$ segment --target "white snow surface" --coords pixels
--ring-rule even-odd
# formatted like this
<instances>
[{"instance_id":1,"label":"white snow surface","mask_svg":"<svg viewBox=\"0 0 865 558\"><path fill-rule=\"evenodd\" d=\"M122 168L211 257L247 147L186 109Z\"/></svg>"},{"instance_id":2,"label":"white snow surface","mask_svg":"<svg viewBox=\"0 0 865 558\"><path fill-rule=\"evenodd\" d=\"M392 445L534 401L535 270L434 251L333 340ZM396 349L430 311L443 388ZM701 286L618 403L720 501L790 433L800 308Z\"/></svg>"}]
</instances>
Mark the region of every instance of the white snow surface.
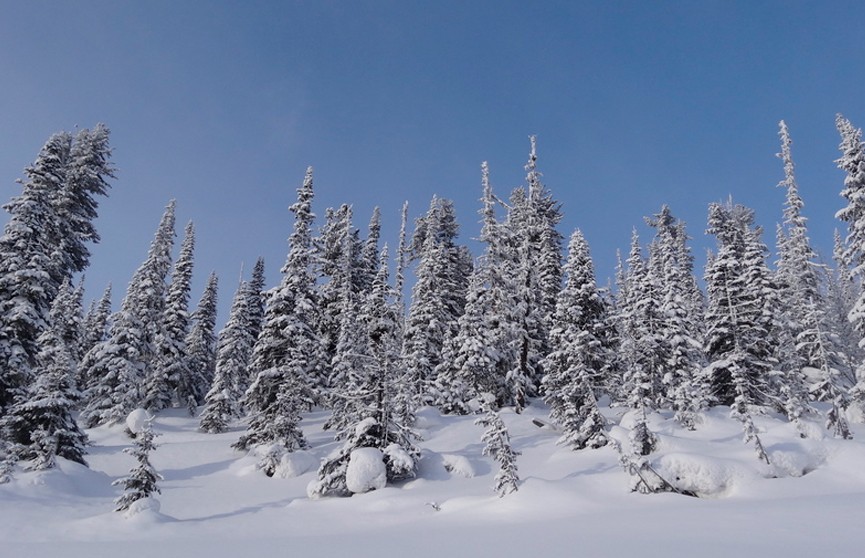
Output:
<instances>
[{"instance_id":1,"label":"white snow surface","mask_svg":"<svg viewBox=\"0 0 865 558\"><path fill-rule=\"evenodd\" d=\"M350 455L346 473L346 486L354 495L384 488L386 484L386 469L382 451L377 448L364 447L353 450Z\"/></svg>"},{"instance_id":2,"label":"white snow surface","mask_svg":"<svg viewBox=\"0 0 865 558\"><path fill-rule=\"evenodd\" d=\"M60 459L58 469L35 472L18 469L12 482L0 486L0 547L2 556L84 558L117 555L127 558L188 555L212 558L296 554L307 557L345 555L361 557L407 555L417 558L472 555L505 557L550 556L774 557L859 556L865 543L865 425L853 424L854 441L833 439L817 416L806 419L809 438L801 438L795 427L774 414L753 417L772 465L765 465L742 439L741 427L722 406L705 413L696 431L683 430L666 412L651 414L648 423L659 439L659 448L648 458L653 468L680 489L699 493L700 499L671 493L644 495L632 492L613 448L577 451L555 444L561 433L532 425L532 418L547 419L548 411L538 400L520 414L504 408L501 413L518 452L519 491L500 499L493 491L496 464L482 455L481 428L473 424L474 418L442 416L433 409L421 409L417 426L423 437L417 478L350 497L306 498L306 485L316 478L317 463L341 445L322 429L327 413L310 412L301 423L312 449L283 460L284 473L269 478L255 468L256 457L236 452L229 447L243 433L242 423L223 434L203 434L185 409L161 411L153 425L161 443L149 458L164 478L157 501L142 502L131 515L112 511L121 488L110 485L136 465L134 459L121 451L131 443L122 425L90 429L89 468ZM627 442L627 429L618 425L624 410L604 408L614 439Z\"/></svg>"}]
</instances>

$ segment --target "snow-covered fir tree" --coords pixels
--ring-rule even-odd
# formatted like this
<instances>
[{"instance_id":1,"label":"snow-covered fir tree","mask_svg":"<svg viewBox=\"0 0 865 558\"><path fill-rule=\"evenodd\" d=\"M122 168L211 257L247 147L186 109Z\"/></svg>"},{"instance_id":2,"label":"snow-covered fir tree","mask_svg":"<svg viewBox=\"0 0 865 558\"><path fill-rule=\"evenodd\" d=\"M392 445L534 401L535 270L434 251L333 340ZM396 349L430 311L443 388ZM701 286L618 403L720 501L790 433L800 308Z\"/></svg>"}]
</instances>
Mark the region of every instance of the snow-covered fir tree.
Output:
<instances>
[{"instance_id":1,"label":"snow-covered fir tree","mask_svg":"<svg viewBox=\"0 0 865 558\"><path fill-rule=\"evenodd\" d=\"M79 352L83 356L98 343L104 341L107 334L112 305L112 287L110 283L103 292L102 296L98 299L94 299L83 318L80 336L81 340ZM81 377L81 388L87 388L85 378Z\"/></svg>"},{"instance_id":2,"label":"snow-covered fir tree","mask_svg":"<svg viewBox=\"0 0 865 558\"><path fill-rule=\"evenodd\" d=\"M246 449L259 444L277 444L288 452L307 447L307 443L300 428L301 413L312 407L318 395L310 389L310 379L321 371L323 357L320 339L316 331L317 308L314 276L312 272L312 225L313 173L310 167L298 192L298 199L289 209L295 216L294 230L289 240L290 247L286 262L281 271L282 279L279 286L270 292L261 331L254 347L251 367L256 376L245 396L245 404L251 415L248 430L234 446L238 449Z\"/></svg>"},{"instance_id":3,"label":"snow-covered fir tree","mask_svg":"<svg viewBox=\"0 0 865 558\"><path fill-rule=\"evenodd\" d=\"M191 391L191 375L188 366L186 338L189 333L189 302L190 284L193 268L193 257L195 237L193 223L189 222L186 227L180 251L172 272L171 281L167 291L161 325L154 342L155 346L154 362L146 379L144 407L154 412L177 404L185 404Z\"/></svg>"},{"instance_id":4,"label":"snow-covered fir tree","mask_svg":"<svg viewBox=\"0 0 865 558\"><path fill-rule=\"evenodd\" d=\"M178 398L189 406L191 412L204 400L204 396L210 388L214 376L216 356L216 342L215 327L217 311L218 293L218 278L214 271L208 278L205 288L194 312L191 317L192 324L186 339L188 382L178 384Z\"/></svg>"},{"instance_id":5,"label":"snow-covered fir tree","mask_svg":"<svg viewBox=\"0 0 865 558\"><path fill-rule=\"evenodd\" d=\"M494 490L501 498L518 490L520 481L518 474L517 459L520 453L512 448L508 430L495 406L495 397L491 394L484 394L480 396L482 414L474 422L485 429L481 439L484 444L483 455L491 457L498 464L499 469L495 477L495 483Z\"/></svg>"},{"instance_id":6,"label":"snow-covered fir tree","mask_svg":"<svg viewBox=\"0 0 865 558\"><path fill-rule=\"evenodd\" d=\"M509 237L507 228L496 219L496 207L499 203L493 192L489 177L489 167L485 161L482 165L482 182L483 192L481 214L482 229L479 239L484 245L484 252L478 260L470 276L464 312L458 320L458 333L446 343L444 357L436 374L436 405L447 413L467 414L472 411L468 402L481 393L494 393L498 404L508 404L513 401L506 383L506 375L509 364L516 361L516 346L513 342L514 330L512 322L515 292L514 263L506 253L506 242Z\"/></svg>"},{"instance_id":7,"label":"snow-covered fir tree","mask_svg":"<svg viewBox=\"0 0 865 558\"><path fill-rule=\"evenodd\" d=\"M541 174L537 168L536 136L530 136L531 147L528 161L526 165L526 187L515 189L511 196L507 224L511 234L509 242L510 258L516 265L515 297L517 302L512 319L515 334L517 361L511 365L509 372L514 387L527 380L526 395L535 395L543 373L539 363L549 351L548 337L562 280L562 250L563 238L556 228L562 216L559 204L541 181ZM516 392L515 405L520 408L522 395Z\"/></svg>"},{"instance_id":8,"label":"snow-covered fir tree","mask_svg":"<svg viewBox=\"0 0 865 558\"><path fill-rule=\"evenodd\" d=\"M673 217L667 205L652 219L647 220L648 224L656 229L656 236L650 247L654 261L653 272L660 291L660 308L654 308L658 322L659 336L663 341L653 343L664 359L663 374L660 379L663 398L675 411L677 420L688 428L694 428L698 411L707 406L708 390L701 372L705 365L703 349L703 297L694 277L693 258L687 245L688 239L684 224Z\"/></svg>"},{"instance_id":9,"label":"snow-covered fir tree","mask_svg":"<svg viewBox=\"0 0 865 558\"><path fill-rule=\"evenodd\" d=\"M133 275L119 311L113 316L111 326L106 340L94 346L83 358L84 375L93 381L84 394L85 405L79 418L89 427L124 420L128 413L140 405L144 397L144 382L153 363L156 339L164 310L165 280L171 265L171 251L174 239L175 203L172 199L166 208L152 242L146 259Z\"/></svg>"},{"instance_id":10,"label":"snow-covered fir tree","mask_svg":"<svg viewBox=\"0 0 865 558\"><path fill-rule=\"evenodd\" d=\"M157 447L153 439L158 435L152 430L152 421L147 421L139 432L134 437L133 447L122 450L136 459L137 465L131 469L129 475L112 482L116 486L123 486L124 493L115 500L115 511L124 511L129 509L136 501L150 497L155 493L161 493L157 482L163 479L150 462L150 455Z\"/></svg>"},{"instance_id":11,"label":"snow-covered fir tree","mask_svg":"<svg viewBox=\"0 0 865 558\"><path fill-rule=\"evenodd\" d=\"M863 142L861 129L855 129L851 122L839 114L836 118L836 125L841 137L839 148L842 155L836 162L839 168L846 173L841 194L847 201L847 206L836 212L836 217L848 223L848 232L845 243L847 250L845 257L852 267L852 276L859 280L860 288L856 300L848 315L849 320L860 338L859 347L865 349L865 303L865 289L861 289L863 272L865 268L865 142ZM865 404L865 362L857 362L856 384L852 389L851 394L860 406Z\"/></svg>"},{"instance_id":12,"label":"snow-covered fir tree","mask_svg":"<svg viewBox=\"0 0 865 558\"><path fill-rule=\"evenodd\" d=\"M638 454L644 456L649 454L657 443L656 436L648 429L647 414L656 408L657 398L660 382L653 365L658 364L658 353L652 350L655 334L650 330L643 329L641 307L644 291L649 283L647 266L642 254L638 235L635 229L632 234L631 247L627 261L627 270L621 275L620 292L617 310L617 321L619 325L619 365L622 375L621 389L619 396L634 412L635 423L630 432L631 445Z\"/></svg>"},{"instance_id":13,"label":"snow-covered fir tree","mask_svg":"<svg viewBox=\"0 0 865 558\"><path fill-rule=\"evenodd\" d=\"M542 383L546 402L551 406L551 418L564 430L560 442L576 449L604 446L607 442L605 423L597 404L596 393L611 365L613 356L610 352L605 303L598 292L588 244L578 228L571 236L565 268L567 280L559 295L550 336L552 350L543 362L545 373Z\"/></svg>"},{"instance_id":14,"label":"snow-covered fir tree","mask_svg":"<svg viewBox=\"0 0 865 558\"><path fill-rule=\"evenodd\" d=\"M51 303L61 283L87 267L90 255L87 243L99 241L93 222L97 215L98 197L107 193L108 185L106 179L113 176L113 169L109 162L108 129L100 124L91 130L82 129L74 136L66 132L52 135L40 151L34 163L26 168L21 193L2 207L11 215L0 238L0 412L29 385L31 368L35 363L38 352L37 339L47 327Z\"/></svg>"},{"instance_id":15,"label":"snow-covered fir tree","mask_svg":"<svg viewBox=\"0 0 865 558\"><path fill-rule=\"evenodd\" d=\"M75 320L76 316L80 319L80 307L67 278L62 284L54 300L49 316L49 326L38 338L40 349L34 371L35 380L29 387L24 395L18 397L0 422L10 441L14 443L18 459L30 460L30 468L38 470L56 467L56 457L62 457L86 465L84 456L88 439L78 426L72 414L72 410L80 395L76 385L76 361L73 354L77 347L78 339L68 337L70 329L77 331L80 324Z\"/></svg>"},{"instance_id":16,"label":"snow-covered fir tree","mask_svg":"<svg viewBox=\"0 0 865 558\"><path fill-rule=\"evenodd\" d=\"M416 281L412 291L412 299L404 333L403 354L404 364L417 390L416 399L421 404L431 402L434 391L435 373L442 360L443 349L447 340L456 335L458 328L458 318L464 312L466 287L471 268L471 260L465 247L455 244L458 231L453 201L434 197L425 216L418 220L411 247L412 254L417 258Z\"/></svg>"},{"instance_id":17,"label":"snow-covered fir tree","mask_svg":"<svg viewBox=\"0 0 865 558\"><path fill-rule=\"evenodd\" d=\"M336 209L328 208L325 213L325 220L318 237L314 239L315 252L314 267L318 284L317 297L319 308L319 317L317 321L318 335L321 337L324 351L323 387L338 385L339 379L332 368L341 332L343 307L347 293L354 295L357 291L353 280L358 273L360 261L361 244L358 231L352 224L352 207L345 204Z\"/></svg>"},{"instance_id":18,"label":"snow-covered fir tree","mask_svg":"<svg viewBox=\"0 0 865 558\"><path fill-rule=\"evenodd\" d=\"M772 374L772 348L773 328L772 302L774 298L768 269L765 265L765 247L759 239L760 228L752 228L754 218L752 209L730 203L710 205L709 230L718 240L718 251L707 267L706 278L708 295L707 334L708 371L715 401L731 407L731 416L742 422L746 442L753 442L759 458L768 463L768 458L752 420L753 411L779 400Z\"/></svg>"},{"instance_id":19,"label":"snow-covered fir tree","mask_svg":"<svg viewBox=\"0 0 865 558\"><path fill-rule=\"evenodd\" d=\"M835 266L828 275L825 294L826 306L824 311L825 325L825 333L833 339L832 347L836 350L839 380L847 390L856 383L856 370L859 362L863 361L863 352L859 345L860 337L847 317L855 304L859 284L854 280L847 257L848 253L840 232L836 229L834 233L833 259ZM816 396L821 399L821 392L817 391Z\"/></svg>"},{"instance_id":20,"label":"snow-covered fir tree","mask_svg":"<svg viewBox=\"0 0 865 558\"><path fill-rule=\"evenodd\" d=\"M308 491L314 497L329 494L345 494L349 489L346 477L352 453L360 448L375 448L380 450L385 467L387 480L391 482L413 477L421 453L415 444L417 436L411 429L406 416L400 414L394 402L407 400L410 396L403 377L404 373L399 365L399 314L388 279L387 266L388 257L386 247L380 255L379 268L357 319L365 334L365 355L356 355L354 362L357 366L346 380L346 389L339 394L345 406L341 408L343 430L339 438L345 439L343 446L323 462L318 472L318 480L311 484Z\"/></svg>"},{"instance_id":21,"label":"snow-covered fir tree","mask_svg":"<svg viewBox=\"0 0 865 558\"><path fill-rule=\"evenodd\" d=\"M249 326L250 284L242 280L234 295L228 319L218 336L214 376L210 388L205 397L205 407L201 416L200 429L206 432L215 433L223 432L232 420L240 415L240 401L247 387L248 368L254 342Z\"/></svg>"},{"instance_id":22,"label":"snow-covered fir tree","mask_svg":"<svg viewBox=\"0 0 865 558\"><path fill-rule=\"evenodd\" d=\"M744 389L750 405L768 405L773 387L770 376L774 367L772 342L774 319L769 306L776 296L772 289L769 271L765 263L766 249L759 237L761 230L753 227L754 212L742 205L711 203L709 210L709 233L717 237L718 249L707 268L705 276L708 294L708 307L705 320L707 331L706 346L713 401L717 404L730 405L739 396L738 390ZM729 365L737 363L736 372L748 375L742 381L734 380Z\"/></svg>"}]
</instances>

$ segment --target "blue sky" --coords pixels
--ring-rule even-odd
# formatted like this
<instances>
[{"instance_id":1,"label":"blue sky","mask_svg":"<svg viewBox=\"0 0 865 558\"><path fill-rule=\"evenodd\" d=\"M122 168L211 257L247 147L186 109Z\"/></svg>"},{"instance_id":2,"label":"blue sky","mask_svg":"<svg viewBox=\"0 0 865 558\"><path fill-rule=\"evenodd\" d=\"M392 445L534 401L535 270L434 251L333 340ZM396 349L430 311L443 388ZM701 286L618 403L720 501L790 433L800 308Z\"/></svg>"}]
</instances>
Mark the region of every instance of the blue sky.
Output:
<instances>
[{"instance_id":1,"label":"blue sky","mask_svg":"<svg viewBox=\"0 0 865 558\"><path fill-rule=\"evenodd\" d=\"M101 202L98 228L103 237L87 274L88 296L98 296L108 281L114 282L116 304L145 254L165 204L174 197L178 205L178 233L190 218L198 228L194 301L211 269L220 274L222 306L226 308L243 261L248 271L258 255L266 257L270 285L275 284L286 253L292 218L287 211L307 165L315 166L316 213L344 202L354 204L357 225L365 227L374 205L382 206L385 240L395 245L401 203L408 199L412 218L422 214L434 194L455 200L465 240L477 235L481 161L489 160L494 188L503 196L523 181L529 134L536 134L544 181L564 207L563 234L581 227L590 243L602 283L612 274L617 247L626 252L633 225L649 238L641 220L665 203L688 224L700 266L713 239L704 236L707 203L730 197L755 209L771 246L785 193L774 186L783 178L777 134L778 120L786 119L793 138L793 155L813 241L821 250L830 251L843 174L834 167L839 140L833 121L838 112L865 127L865 5L861 2L644 2L378 1L238 2L0 1L0 200L18 193L16 182L51 132L103 122L110 126L118 175L109 198Z\"/></svg>"}]
</instances>

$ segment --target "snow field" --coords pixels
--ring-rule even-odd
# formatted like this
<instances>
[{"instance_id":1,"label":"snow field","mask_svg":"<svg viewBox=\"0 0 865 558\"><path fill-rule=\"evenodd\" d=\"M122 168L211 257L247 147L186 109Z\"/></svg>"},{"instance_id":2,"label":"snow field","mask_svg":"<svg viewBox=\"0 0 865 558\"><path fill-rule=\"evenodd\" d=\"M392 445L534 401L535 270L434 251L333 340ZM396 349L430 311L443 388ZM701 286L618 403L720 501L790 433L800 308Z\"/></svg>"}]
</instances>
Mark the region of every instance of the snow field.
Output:
<instances>
[{"instance_id":1,"label":"snow field","mask_svg":"<svg viewBox=\"0 0 865 558\"><path fill-rule=\"evenodd\" d=\"M611 447L576 452L556 444L559 433L532 423L533 418L546 420L547 409L537 400L520 415L502 410L516 450L521 484L518 492L499 499L493 491L495 464L482 455L481 428L473 424L474 417L441 416L435 409L423 409L419 415L423 454L417 478L344 498L307 499L306 486L314 478L318 462L339 446L322 427L326 413L307 414L302 425L313 449L287 456L272 479L255 469L256 458L233 451L229 445L242 434L242 424L221 435L197 432L197 421L182 410L163 411L153 422L159 446L151 455L151 461L164 478L155 502L139 503L137 513L113 513L113 501L121 491L110 482L127 474L135 461L121 451L131 443L121 426L91 428L90 469L62 459L60 469L42 472L18 472L12 482L0 487L0 540L13 556L95 557L121 553L124 557L191 554L212 557L299 553L304 556L372 556L408 554L414 557L476 555L618 556L637 552L646 556L812 556L817 554L858 555L865 540L861 527L865 497L865 427L856 423L853 441L835 440L823 432L819 416L808 420L809 438L800 438L794 427L774 415L755 416L755 422L774 466L768 468L742 440L741 428L724 407L705 412L696 432L681 429L667 413L652 413L649 424L661 442L649 460L675 486L700 493L701 499L671 494L642 495L628 492L629 481ZM629 417L623 409L604 409L614 438L626 442ZM368 448L351 457L357 480L369 482L374 460Z\"/></svg>"}]
</instances>

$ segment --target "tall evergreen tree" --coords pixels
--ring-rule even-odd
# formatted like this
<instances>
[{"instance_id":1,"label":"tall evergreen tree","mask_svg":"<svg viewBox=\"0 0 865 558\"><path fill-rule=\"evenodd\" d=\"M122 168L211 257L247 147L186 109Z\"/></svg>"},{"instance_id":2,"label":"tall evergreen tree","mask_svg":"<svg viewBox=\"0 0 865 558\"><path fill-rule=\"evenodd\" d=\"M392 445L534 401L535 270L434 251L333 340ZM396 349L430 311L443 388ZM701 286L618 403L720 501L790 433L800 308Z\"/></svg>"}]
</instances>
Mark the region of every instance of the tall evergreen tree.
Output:
<instances>
[{"instance_id":1,"label":"tall evergreen tree","mask_svg":"<svg viewBox=\"0 0 865 558\"><path fill-rule=\"evenodd\" d=\"M201 416L200 429L206 432L215 433L224 431L232 419L240 415L240 400L247 387L248 367L254 343L248 323L250 296L250 284L242 280L233 298L228 320L218 336L217 350L214 376L210 389L205 397L205 408Z\"/></svg>"},{"instance_id":2,"label":"tall evergreen tree","mask_svg":"<svg viewBox=\"0 0 865 558\"><path fill-rule=\"evenodd\" d=\"M308 446L299 425L301 413L312 406L317 395L310 390L310 378L319 373L323 358L320 339L316 330L316 308L315 281L311 270L312 258L311 232L314 216L312 212L313 186L313 174L310 166L298 194L297 201L289 208L295 216L294 230L289 240L290 248L287 260L281 271L282 279L279 286L270 292L261 332L253 350L252 368L257 377L245 395L245 403L252 415L247 432L234 446L239 449L246 449L257 444L275 444L290 452Z\"/></svg>"},{"instance_id":3,"label":"tall evergreen tree","mask_svg":"<svg viewBox=\"0 0 865 558\"><path fill-rule=\"evenodd\" d=\"M185 384L180 384L178 388L178 398L182 401L185 395L185 400L191 411L204 400L204 396L211 386L215 370L216 352L216 343L215 326L217 313L218 293L218 277L213 271L209 277L197 306L191 317L192 324L186 340L187 352L186 356L189 379Z\"/></svg>"},{"instance_id":4,"label":"tall evergreen tree","mask_svg":"<svg viewBox=\"0 0 865 558\"><path fill-rule=\"evenodd\" d=\"M847 201L847 206L836 212L836 217L848 223L848 234L846 238L847 253L845 258L852 266L852 275L859 280L860 288L853 306L848 315L849 320L860 339L859 347L865 350L865 290L861 289L863 271L865 267L865 142L863 142L861 129L854 128L851 122L839 114L836 119L836 125L841 136L840 150L843 155L835 162L846 174L841 194ZM859 362L856 371L856 384L850 393L861 406L865 401L865 362Z\"/></svg>"},{"instance_id":5,"label":"tall evergreen tree","mask_svg":"<svg viewBox=\"0 0 865 558\"><path fill-rule=\"evenodd\" d=\"M22 192L3 207L11 216L0 239L0 411L9 405L17 395L21 395L31 380L30 374L38 353L37 339L49 325L47 321L51 303L63 280L85 269L89 262L89 253L86 243L100 240L93 224L98 206L96 197L107 193L107 178L113 177L113 169L109 162L108 130L100 124L92 130L81 130L75 137L65 132L54 134L45 144L33 164L25 169L26 178L22 183Z\"/></svg>"},{"instance_id":6,"label":"tall evergreen tree","mask_svg":"<svg viewBox=\"0 0 865 558\"><path fill-rule=\"evenodd\" d=\"M85 376L94 380L84 395L86 404L79 418L90 427L105 423L123 421L130 412L141 404L144 398L143 386L154 360L156 338L164 311L165 280L171 265L171 252L174 238L175 204L173 199L166 208L152 242L146 259L136 271L130 282L120 310L114 315L107 339L93 347L83 358L82 367L86 367Z\"/></svg>"},{"instance_id":7,"label":"tall evergreen tree","mask_svg":"<svg viewBox=\"0 0 865 558\"><path fill-rule=\"evenodd\" d=\"M607 443L604 420L597 406L596 391L610 368L613 358L610 351L605 304L596 287L594 270L587 243L580 230L575 230L571 237L565 271L567 275L566 283L559 295L550 338L553 349L543 362L545 373L543 381L545 400L550 406L552 419L563 428L563 435L560 441L577 449L588 447L601 447Z\"/></svg>"},{"instance_id":8,"label":"tall evergreen tree","mask_svg":"<svg viewBox=\"0 0 865 558\"><path fill-rule=\"evenodd\" d=\"M109 284L99 299L93 300L87 312L84 317L80 334L81 338L80 354L83 356L98 343L105 340L108 328L111 311L112 286ZM80 385L84 388L87 387L87 380L82 377Z\"/></svg>"},{"instance_id":9,"label":"tall evergreen tree","mask_svg":"<svg viewBox=\"0 0 865 558\"><path fill-rule=\"evenodd\" d=\"M146 381L144 407L154 411L186 402L184 395L189 393L191 381L190 372L188 367L186 338L189 333L189 315L188 311L190 287L193 265L193 257L195 237L193 223L189 222L186 227L179 255L174 265L171 281L167 291L161 327L154 340L155 346L154 362L150 369L150 374Z\"/></svg>"},{"instance_id":10,"label":"tall evergreen tree","mask_svg":"<svg viewBox=\"0 0 865 558\"><path fill-rule=\"evenodd\" d=\"M479 240L484 244L484 251L470 275L464 312L458 320L458 333L446 343L444 358L437 371L436 388L436 403L444 412L466 414L471 411L469 402L481 393L493 393L499 405L512 404L514 399L506 380L506 374L512 363L517 361L514 325L516 300L514 271L515 263L506 249L510 231L496 219L496 206L499 202L493 192L489 177L489 166L485 161L482 165L482 182L483 192L481 213L482 227Z\"/></svg>"},{"instance_id":11,"label":"tall evergreen tree","mask_svg":"<svg viewBox=\"0 0 865 558\"><path fill-rule=\"evenodd\" d=\"M79 314L74 293L67 278L61 286L53 302L50 314L50 325L39 337L40 352L34 370L36 379L23 396L18 397L2 420L2 426L18 450L18 458L31 460L31 468L38 470L55 467L57 456L87 465L84 459L87 436L81 431L72 415L72 410L80 395L75 382L75 371L76 363L72 353L77 349L77 339L70 339L68 335L70 328L77 330L79 325L74 318Z\"/></svg>"},{"instance_id":12,"label":"tall evergreen tree","mask_svg":"<svg viewBox=\"0 0 865 558\"><path fill-rule=\"evenodd\" d=\"M419 261L416 272L416 281L412 291L412 299L404 334L403 357L406 368L417 390L417 403L430 403L434 392L435 372L442 361L443 349L447 340L456 335L458 328L458 319L464 310L467 281L471 265L467 250L454 242L459 231L452 201L434 197L426 216L418 220L411 249Z\"/></svg>"}]
</instances>

